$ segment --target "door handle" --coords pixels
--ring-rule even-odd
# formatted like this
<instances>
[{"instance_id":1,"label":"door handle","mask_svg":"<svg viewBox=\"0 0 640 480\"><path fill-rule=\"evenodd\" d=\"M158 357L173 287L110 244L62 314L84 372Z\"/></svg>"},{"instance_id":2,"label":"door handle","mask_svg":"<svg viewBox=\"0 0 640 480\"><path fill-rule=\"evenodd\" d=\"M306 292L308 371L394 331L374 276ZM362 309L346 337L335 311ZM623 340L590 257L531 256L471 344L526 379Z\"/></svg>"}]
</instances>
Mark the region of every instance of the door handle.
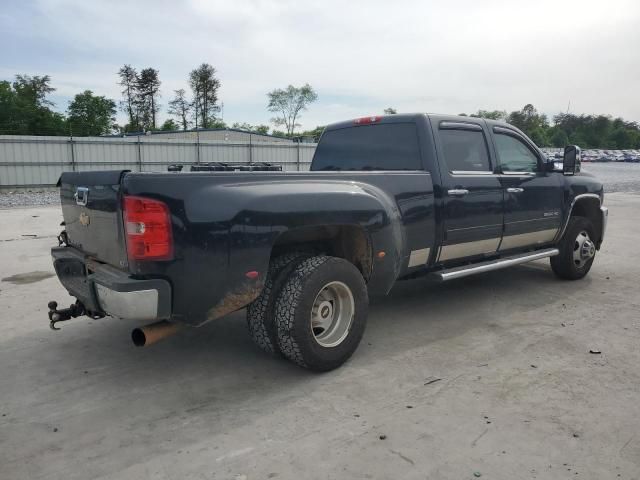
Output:
<instances>
[{"instance_id":1,"label":"door handle","mask_svg":"<svg viewBox=\"0 0 640 480\"><path fill-rule=\"evenodd\" d=\"M451 189L447 191L450 196L463 196L468 194L470 192L466 189Z\"/></svg>"},{"instance_id":2,"label":"door handle","mask_svg":"<svg viewBox=\"0 0 640 480\"><path fill-rule=\"evenodd\" d=\"M507 188L507 192L510 193L522 193L524 190L524 188L520 188L519 187L515 188Z\"/></svg>"}]
</instances>

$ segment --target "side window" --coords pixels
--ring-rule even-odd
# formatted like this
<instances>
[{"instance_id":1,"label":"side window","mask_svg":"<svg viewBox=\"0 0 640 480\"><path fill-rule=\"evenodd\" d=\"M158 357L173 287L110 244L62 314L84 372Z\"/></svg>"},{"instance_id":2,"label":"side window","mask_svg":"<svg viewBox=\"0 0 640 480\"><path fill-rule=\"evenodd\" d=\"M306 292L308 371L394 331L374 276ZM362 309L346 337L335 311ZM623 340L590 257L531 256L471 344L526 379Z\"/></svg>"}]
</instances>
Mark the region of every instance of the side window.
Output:
<instances>
[{"instance_id":1,"label":"side window","mask_svg":"<svg viewBox=\"0 0 640 480\"><path fill-rule=\"evenodd\" d=\"M503 172L534 172L538 171L538 161L537 157L525 143L518 139L510 135L496 133L495 136L497 153L501 166Z\"/></svg>"},{"instance_id":2,"label":"side window","mask_svg":"<svg viewBox=\"0 0 640 480\"><path fill-rule=\"evenodd\" d=\"M450 172L461 171L469 172L478 171L491 171L487 146L483 131L456 129L441 129L439 133L446 163Z\"/></svg>"}]
</instances>

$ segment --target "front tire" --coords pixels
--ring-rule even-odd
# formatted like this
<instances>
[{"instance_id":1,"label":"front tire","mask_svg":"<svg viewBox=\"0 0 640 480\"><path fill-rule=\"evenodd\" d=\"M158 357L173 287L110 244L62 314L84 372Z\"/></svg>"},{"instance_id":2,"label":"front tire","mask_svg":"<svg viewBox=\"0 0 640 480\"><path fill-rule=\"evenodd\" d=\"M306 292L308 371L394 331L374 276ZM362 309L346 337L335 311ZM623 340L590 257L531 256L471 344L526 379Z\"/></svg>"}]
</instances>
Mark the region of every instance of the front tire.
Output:
<instances>
[{"instance_id":1,"label":"front tire","mask_svg":"<svg viewBox=\"0 0 640 480\"><path fill-rule=\"evenodd\" d=\"M570 218L568 226L562 239L559 245L560 254L551 258L550 261L552 269L556 276L563 279L572 280L580 279L587 275L594 261L596 251L595 240L595 230L590 220L584 217L578 216Z\"/></svg>"},{"instance_id":2,"label":"front tire","mask_svg":"<svg viewBox=\"0 0 640 480\"><path fill-rule=\"evenodd\" d=\"M343 259L326 256L315 256L302 261L285 282L277 299L275 312L278 345L284 356L300 366L316 371L327 371L339 367L354 353L364 333L368 312L368 296L366 286L361 273L354 265Z\"/></svg>"}]
</instances>

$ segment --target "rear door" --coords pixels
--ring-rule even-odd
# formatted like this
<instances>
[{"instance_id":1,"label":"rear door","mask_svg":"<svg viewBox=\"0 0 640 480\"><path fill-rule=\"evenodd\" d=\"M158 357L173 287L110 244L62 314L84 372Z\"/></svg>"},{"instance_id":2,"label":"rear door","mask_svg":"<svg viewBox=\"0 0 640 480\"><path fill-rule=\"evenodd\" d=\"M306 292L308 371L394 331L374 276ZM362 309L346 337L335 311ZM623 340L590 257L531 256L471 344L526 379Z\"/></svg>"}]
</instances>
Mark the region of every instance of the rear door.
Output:
<instances>
[{"instance_id":1,"label":"rear door","mask_svg":"<svg viewBox=\"0 0 640 480\"><path fill-rule=\"evenodd\" d=\"M432 170L433 159L431 137L425 138L423 147L429 153L421 159L421 142L418 126L412 117L401 115L393 115L381 118L359 119L340 128L331 128L325 131L315 152L311 168L312 171L385 171L389 172L406 171L408 175L369 176L364 179L374 184L383 178L381 183L386 193L393 195L402 217L406 249L406 268L424 267L429 260L435 240ZM418 121L425 122L425 116L417 116Z\"/></svg>"},{"instance_id":2,"label":"rear door","mask_svg":"<svg viewBox=\"0 0 640 480\"><path fill-rule=\"evenodd\" d=\"M125 240L123 235L121 210L120 185L121 179L126 171L104 171L100 172L66 172L61 175L60 182L61 201L68 244L80 250L85 254L100 261L119 268L124 268L128 266Z\"/></svg>"},{"instance_id":3,"label":"rear door","mask_svg":"<svg viewBox=\"0 0 640 480\"><path fill-rule=\"evenodd\" d=\"M561 225L561 211L563 204L563 192L561 174L545 171L543 157L531 141L514 129L500 126L493 126L493 137L500 175L500 180L505 196L504 234L500 248L500 252L514 249L535 248L553 241Z\"/></svg>"},{"instance_id":4,"label":"rear door","mask_svg":"<svg viewBox=\"0 0 640 480\"><path fill-rule=\"evenodd\" d=\"M431 117L436 143L442 180L443 209L442 213L444 228L442 244L436 262L446 262L464 259L471 257L496 255L501 240L503 224L503 189L498 175L494 173L489 137L484 120L470 118L464 121L435 117Z\"/></svg>"}]
</instances>

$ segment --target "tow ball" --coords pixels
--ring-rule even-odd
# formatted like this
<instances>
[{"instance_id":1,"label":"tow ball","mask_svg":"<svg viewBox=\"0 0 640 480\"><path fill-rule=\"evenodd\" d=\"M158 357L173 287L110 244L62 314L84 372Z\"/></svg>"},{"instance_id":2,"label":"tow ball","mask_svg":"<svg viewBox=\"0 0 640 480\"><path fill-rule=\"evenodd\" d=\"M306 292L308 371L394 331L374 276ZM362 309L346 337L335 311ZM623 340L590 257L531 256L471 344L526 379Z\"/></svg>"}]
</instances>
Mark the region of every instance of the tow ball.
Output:
<instances>
[{"instance_id":1,"label":"tow ball","mask_svg":"<svg viewBox=\"0 0 640 480\"><path fill-rule=\"evenodd\" d=\"M48 315L50 321L49 325L52 330L61 330L57 327L55 325L60 322L66 321L85 314L86 312L84 305L78 301L70 306L71 307L57 310L58 305L56 301L50 301L48 305L49 310Z\"/></svg>"}]
</instances>

